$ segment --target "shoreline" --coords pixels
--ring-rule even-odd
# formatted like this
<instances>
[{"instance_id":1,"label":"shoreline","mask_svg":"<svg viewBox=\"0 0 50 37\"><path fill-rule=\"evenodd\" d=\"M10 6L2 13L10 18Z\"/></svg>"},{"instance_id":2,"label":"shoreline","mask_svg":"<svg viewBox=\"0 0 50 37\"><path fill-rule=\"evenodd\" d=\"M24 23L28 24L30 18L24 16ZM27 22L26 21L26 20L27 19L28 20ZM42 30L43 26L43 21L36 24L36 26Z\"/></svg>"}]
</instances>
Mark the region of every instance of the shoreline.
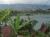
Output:
<instances>
[{"instance_id":1,"label":"shoreline","mask_svg":"<svg viewBox=\"0 0 50 37\"><path fill-rule=\"evenodd\" d=\"M35 14L31 15L19 15L22 16L46 16L50 15L50 14ZM11 16L15 16L17 15L13 15Z\"/></svg>"},{"instance_id":2,"label":"shoreline","mask_svg":"<svg viewBox=\"0 0 50 37\"><path fill-rule=\"evenodd\" d=\"M32 15L20 15L23 16L43 16L46 15L44 16L50 15L50 14L36 14Z\"/></svg>"}]
</instances>

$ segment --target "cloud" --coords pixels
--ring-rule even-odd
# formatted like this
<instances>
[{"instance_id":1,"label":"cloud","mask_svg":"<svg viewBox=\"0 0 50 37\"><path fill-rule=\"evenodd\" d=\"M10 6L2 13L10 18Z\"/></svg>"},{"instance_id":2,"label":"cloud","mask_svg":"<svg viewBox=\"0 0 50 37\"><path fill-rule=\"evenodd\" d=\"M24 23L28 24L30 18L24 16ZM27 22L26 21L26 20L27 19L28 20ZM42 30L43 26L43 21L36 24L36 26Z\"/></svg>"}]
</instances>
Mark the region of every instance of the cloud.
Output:
<instances>
[{"instance_id":1,"label":"cloud","mask_svg":"<svg viewBox=\"0 0 50 37\"><path fill-rule=\"evenodd\" d=\"M49 0L0 0L0 4L19 4L17 3L24 4L43 4L47 2Z\"/></svg>"}]
</instances>

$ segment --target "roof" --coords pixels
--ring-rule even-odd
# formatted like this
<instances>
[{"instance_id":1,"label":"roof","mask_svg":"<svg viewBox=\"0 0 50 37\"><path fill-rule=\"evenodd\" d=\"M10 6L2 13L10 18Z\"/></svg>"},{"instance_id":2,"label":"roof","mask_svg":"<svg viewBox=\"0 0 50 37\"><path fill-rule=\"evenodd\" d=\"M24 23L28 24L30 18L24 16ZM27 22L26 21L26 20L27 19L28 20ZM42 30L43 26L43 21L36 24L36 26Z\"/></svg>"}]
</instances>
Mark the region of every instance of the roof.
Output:
<instances>
[{"instance_id":1,"label":"roof","mask_svg":"<svg viewBox=\"0 0 50 37\"><path fill-rule=\"evenodd\" d=\"M50 9L50 8L48 9L49 11Z\"/></svg>"},{"instance_id":2,"label":"roof","mask_svg":"<svg viewBox=\"0 0 50 37\"><path fill-rule=\"evenodd\" d=\"M42 25L40 29L41 32L46 32L48 28L47 27L43 22Z\"/></svg>"}]
</instances>

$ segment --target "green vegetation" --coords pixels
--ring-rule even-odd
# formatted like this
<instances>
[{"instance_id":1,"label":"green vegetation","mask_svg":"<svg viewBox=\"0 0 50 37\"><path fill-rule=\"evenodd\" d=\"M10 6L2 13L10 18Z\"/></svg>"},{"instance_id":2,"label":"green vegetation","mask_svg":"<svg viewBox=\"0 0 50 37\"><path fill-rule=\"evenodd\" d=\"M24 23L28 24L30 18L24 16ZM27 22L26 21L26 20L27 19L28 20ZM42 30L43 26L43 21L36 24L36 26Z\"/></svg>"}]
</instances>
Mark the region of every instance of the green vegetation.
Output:
<instances>
[{"instance_id":1,"label":"green vegetation","mask_svg":"<svg viewBox=\"0 0 50 37\"><path fill-rule=\"evenodd\" d=\"M22 14L26 12L27 14L26 14L28 16L29 14L28 13L34 13L34 14L38 14L39 13L42 14L43 11L43 14L47 14L50 13L50 11L48 10L46 11L45 10L35 10L35 11L23 11L23 12L22 11L13 11L11 8L10 10L6 9L5 10L0 10L0 22L3 22L4 21L6 22L7 19L9 20L9 25L13 32L13 34L10 37L16 37L18 34L23 35L24 37L33 37L34 36L34 37L49 37L50 35L39 31L39 30L34 30L33 27L36 25L36 23L38 23L38 21L37 20L32 20L29 17L27 21L21 24L20 26L20 14L22 12ZM12 20L11 15L16 16L15 24L14 24L14 21ZM3 37L2 33L0 33L0 37ZM0 31L1 31L1 28L2 27L0 23ZM50 26L48 27L50 32ZM27 13L27 12L29 12ZM47 12L49 12L47 13ZM32 15L32 14L31 14ZM16 15L17 15L17 16Z\"/></svg>"},{"instance_id":2,"label":"green vegetation","mask_svg":"<svg viewBox=\"0 0 50 37\"><path fill-rule=\"evenodd\" d=\"M16 16L16 14L20 13L22 15L33 15L31 16L36 15L46 15L44 14L49 15L50 14L50 10L46 10L38 9L34 11L33 10L23 11L19 11L15 10L14 9L10 15L12 16Z\"/></svg>"},{"instance_id":3,"label":"green vegetation","mask_svg":"<svg viewBox=\"0 0 50 37\"><path fill-rule=\"evenodd\" d=\"M11 29L12 27L13 33L13 37L16 37L20 28L24 27L26 25L33 20L29 20L21 25L20 24L20 14L17 15L15 26L11 18L10 16L10 22L11 20L10 25Z\"/></svg>"},{"instance_id":4,"label":"green vegetation","mask_svg":"<svg viewBox=\"0 0 50 37\"><path fill-rule=\"evenodd\" d=\"M4 20L10 13L12 10L11 8L10 10L4 9L6 10L0 10L0 22Z\"/></svg>"},{"instance_id":5,"label":"green vegetation","mask_svg":"<svg viewBox=\"0 0 50 37\"><path fill-rule=\"evenodd\" d=\"M36 31L36 36L34 37L49 37L49 35L39 31Z\"/></svg>"},{"instance_id":6,"label":"green vegetation","mask_svg":"<svg viewBox=\"0 0 50 37\"><path fill-rule=\"evenodd\" d=\"M13 9L8 10L6 9L4 10L0 10L0 22L4 22L2 21L7 18L7 17L10 13L12 10ZM0 36L4 37L1 35L2 34L1 29L1 23L0 25Z\"/></svg>"}]
</instances>

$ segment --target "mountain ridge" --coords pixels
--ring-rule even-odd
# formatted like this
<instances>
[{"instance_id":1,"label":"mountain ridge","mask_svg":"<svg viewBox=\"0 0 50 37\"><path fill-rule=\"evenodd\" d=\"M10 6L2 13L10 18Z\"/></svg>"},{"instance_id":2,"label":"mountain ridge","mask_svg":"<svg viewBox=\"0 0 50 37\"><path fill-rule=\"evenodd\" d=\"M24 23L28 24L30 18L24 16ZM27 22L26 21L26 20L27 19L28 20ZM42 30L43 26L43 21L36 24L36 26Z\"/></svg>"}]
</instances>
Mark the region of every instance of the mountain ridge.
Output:
<instances>
[{"instance_id":1,"label":"mountain ridge","mask_svg":"<svg viewBox=\"0 0 50 37\"><path fill-rule=\"evenodd\" d=\"M4 9L7 8L9 9L12 8L13 10L35 10L35 9L39 9L40 8L40 9L47 9L50 8L50 5L45 5L45 6L44 5L37 5L37 4L10 4L9 6L8 4L0 4L0 9ZM43 6L44 6L44 7ZM42 7L43 7L43 8Z\"/></svg>"}]
</instances>

